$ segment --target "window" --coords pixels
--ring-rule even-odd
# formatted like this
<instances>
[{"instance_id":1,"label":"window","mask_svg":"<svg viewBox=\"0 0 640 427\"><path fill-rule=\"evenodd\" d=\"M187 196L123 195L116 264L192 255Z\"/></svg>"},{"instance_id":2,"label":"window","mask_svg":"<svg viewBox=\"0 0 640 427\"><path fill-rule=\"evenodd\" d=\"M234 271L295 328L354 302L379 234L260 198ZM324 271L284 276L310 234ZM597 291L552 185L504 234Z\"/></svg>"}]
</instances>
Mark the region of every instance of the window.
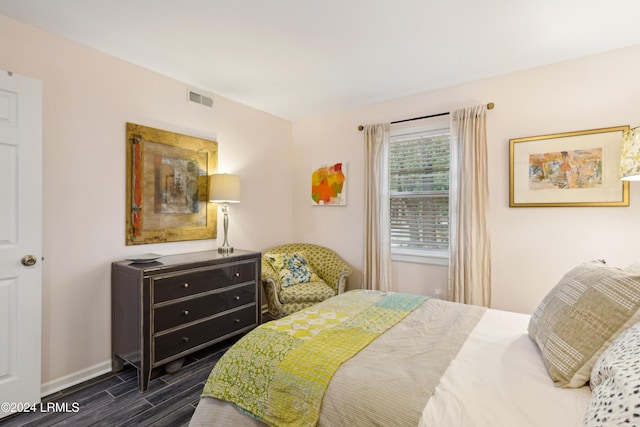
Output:
<instances>
[{"instance_id":1,"label":"window","mask_svg":"<svg viewBox=\"0 0 640 427\"><path fill-rule=\"evenodd\" d=\"M390 141L389 163L390 167L390 199L391 243L393 259L398 260L443 264L448 263L449 233L449 184L450 162L450 135L447 121L446 126L440 121L439 128L428 127L392 131Z\"/></svg>"}]
</instances>

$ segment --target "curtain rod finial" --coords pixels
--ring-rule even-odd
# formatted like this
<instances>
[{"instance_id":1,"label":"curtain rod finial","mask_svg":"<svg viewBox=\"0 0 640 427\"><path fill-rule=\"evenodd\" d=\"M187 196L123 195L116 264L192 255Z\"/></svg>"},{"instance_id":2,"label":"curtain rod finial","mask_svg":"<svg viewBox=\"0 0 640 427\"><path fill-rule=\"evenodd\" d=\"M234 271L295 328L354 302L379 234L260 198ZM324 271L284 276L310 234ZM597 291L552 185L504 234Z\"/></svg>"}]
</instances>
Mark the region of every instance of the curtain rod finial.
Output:
<instances>
[{"instance_id":1,"label":"curtain rod finial","mask_svg":"<svg viewBox=\"0 0 640 427\"><path fill-rule=\"evenodd\" d=\"M360 131L361 131L365 128L364 127L363 125L359 125L357 129Z\"/></svg>"},{"instance_id":2,"label":"curtain rod finial","mask_svg":"<svg viewBox=\"0 0 640 427\"><path fill-rule=\"evenodd\" d=\"M487 104L487 108L488 110L492 110L495 106L496 105L492 102L491 102Z\"/></svg>"}]
</instances>

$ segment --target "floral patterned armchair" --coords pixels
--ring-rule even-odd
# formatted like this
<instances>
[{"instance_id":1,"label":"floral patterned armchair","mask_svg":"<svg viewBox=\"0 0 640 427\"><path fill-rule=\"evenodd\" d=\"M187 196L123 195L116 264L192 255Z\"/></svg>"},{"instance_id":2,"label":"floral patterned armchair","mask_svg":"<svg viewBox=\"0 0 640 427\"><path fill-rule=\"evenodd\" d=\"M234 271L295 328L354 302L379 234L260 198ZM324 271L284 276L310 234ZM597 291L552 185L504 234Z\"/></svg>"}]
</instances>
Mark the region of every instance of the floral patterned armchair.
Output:
<instances>
[{"instance_id":1,"label":"floral patterned armchair","mask_svg":"<svg viewBox=\"0 0 640 427\"><path fill-rule=\"evenodd\" d=\"M268 312L275 318L279 318L311 306L315 304L345 291L347 277L351 274L352 270L333 250L319 245L300 243L280 245L262 252L262 282L268 304ZM288 255L301 254L302 263L307 264L311 271L311 276L299 283L290 284L289 278L283 276L284 269L277 271L282 265L282 257ZM279 258L280 265L274 261Z\"/></svg>"}]
</instances>

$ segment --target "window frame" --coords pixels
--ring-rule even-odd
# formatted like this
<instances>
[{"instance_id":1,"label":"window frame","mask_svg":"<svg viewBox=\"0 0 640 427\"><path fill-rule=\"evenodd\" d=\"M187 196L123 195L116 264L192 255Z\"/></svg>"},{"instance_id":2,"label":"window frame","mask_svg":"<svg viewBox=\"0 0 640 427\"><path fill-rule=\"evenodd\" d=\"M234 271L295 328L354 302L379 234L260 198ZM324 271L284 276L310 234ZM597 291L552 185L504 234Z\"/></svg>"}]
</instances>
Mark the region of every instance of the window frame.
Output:
<instances>
[{"instance_id":1,"label":"window frame","mask_svg":"<svg viewBox=\"0 0 640 427\"><path fill-rule=\"evenodd\" d=\"M450 242L446 250L422 249L418 249L391 247L391 261L448 266ZM404 136L413 134L428 133L440 130L446 130L450 133L450 126L449 115L426 119L422 119L418 121L392 124L390 130L389 151L395 137ZM451 169L453 166L451 162L451 152L449 158L449 185L451 185ZM391 190L389 187L389 198L388 202L391 203ZM389 166L389 182L391 182L391 171Z\"/></svg>"}]
</instances>

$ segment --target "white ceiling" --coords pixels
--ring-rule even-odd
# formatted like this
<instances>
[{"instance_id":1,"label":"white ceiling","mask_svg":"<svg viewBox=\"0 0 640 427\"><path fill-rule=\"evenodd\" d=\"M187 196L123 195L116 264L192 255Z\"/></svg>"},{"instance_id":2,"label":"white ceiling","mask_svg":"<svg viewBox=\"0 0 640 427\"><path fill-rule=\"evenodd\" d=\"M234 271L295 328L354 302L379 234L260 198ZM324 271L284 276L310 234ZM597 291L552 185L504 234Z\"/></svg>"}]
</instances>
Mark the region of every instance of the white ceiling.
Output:
<instances>
[{"instance_id":1,"label":"white ceiling","mask_svg":"<svg viewBox=\"0 0 640 427\"><path fill-rule=\"evenodd\" d=\"M0 0L0 13L62 36L208 91L290 120L296 120L370 103L481 79L615 49L640 44L640 0L634 0L208 0Z\"/></svg>"}]
</instances>

